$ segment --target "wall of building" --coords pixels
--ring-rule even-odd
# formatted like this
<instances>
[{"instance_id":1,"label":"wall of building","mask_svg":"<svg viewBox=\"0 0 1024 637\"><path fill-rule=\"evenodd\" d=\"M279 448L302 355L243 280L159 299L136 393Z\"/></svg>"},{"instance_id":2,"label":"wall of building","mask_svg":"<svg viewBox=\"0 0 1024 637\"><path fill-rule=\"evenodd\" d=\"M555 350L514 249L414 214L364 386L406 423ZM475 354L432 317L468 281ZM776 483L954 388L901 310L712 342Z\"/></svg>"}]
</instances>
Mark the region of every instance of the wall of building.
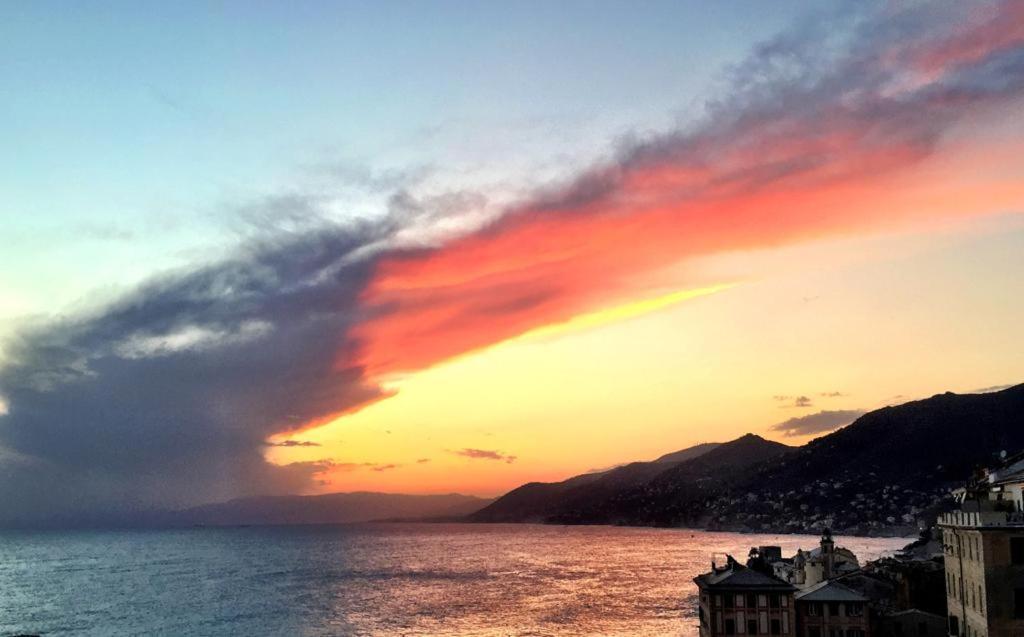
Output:
<instances>
[{"instance_id":1,"label":"wall of building","mask_svg":"<svg viewBox=\"0 0 1024 637\"><path fill-rule=\"evenodd\" d=\"M974 637L989 637L989 631L987 610L989 601L985 585L986 580L984 563L985 547L981 532L975 529L959 528L945 528L944 535L945 564L947 583L947 607L950 618L955 616L960 635Z\"/></svg>"},{"instance_id":2,"label":"wall of building","mask_svg":"<svg viewBox=\"0 0 1024 637\"><path fill-rule=\"evenodd\" d=\"M701 593L700 602L701 627L700 631L701 637L716 637L722 635L778 635L782 637L796 637L792 594L747 592L725 592ZM757 630L751 634L749 627L749 621L755 622ZM778 632L773 632L773 626L777 626Z\"/></svg>"},{"instance_id":3,"label":"wall of building","mask_svg":"<svg viewBox=\"0 0 1024 637\"><path fill-rule=\"evenodd\" d=\"M880 619L877 637L943 637L947 635L947 623L945 617L929 613L912 611L883 617Z\"/></svg>"},{"instance_id":4,"label":"wall of building","mask_svg":"<svg viewBox=\"0 0 1024 637\"><path fill-rule=\"evenodd\" d=\"M1017 609L1016 591L1021 590L1024 597L1024 564L1013 564L1011 552L1011 541L1014 537L1024 542L1024 527L1013 531L1002 529L981 531L985 561L985 586L989 597L987 601L990 633L993 637L1024 635L1024 618L1019 619L1014 616L1024 612L1024 608Z\"/></svg>"},{"instance_id":5,"label":"wall of building","mask_svg":"<svg viewBox=\"0 0 1024 637\"><path fill-rule=\"evenodd\" d=\"M796 600L797 614L797 623L801 631L798 637L829 637L833 634L832 630L841 630L844 637L852 637L859 633L850 631L857 631L864 637L871 637L870 614L866 604L860 603L852 609L844 602L807 602Z\"/></svg>"},{"instance_id":6,"label":"wall of building","mask_svg":"<svg viewBox=\"0 0 1024 637\"><path fill-rule=\"evenodd\" d=\"M1024 541L1024 528L984 528L975 529L948 527L943 529L948 609L949 615L958 619L960 634L965 637L1005 637L1024 635L1024 619L1016 616L1024 612L1024 563L1014 565L1011 552L1011 542L1014 537Z\"/></svg>"}]
</instances>

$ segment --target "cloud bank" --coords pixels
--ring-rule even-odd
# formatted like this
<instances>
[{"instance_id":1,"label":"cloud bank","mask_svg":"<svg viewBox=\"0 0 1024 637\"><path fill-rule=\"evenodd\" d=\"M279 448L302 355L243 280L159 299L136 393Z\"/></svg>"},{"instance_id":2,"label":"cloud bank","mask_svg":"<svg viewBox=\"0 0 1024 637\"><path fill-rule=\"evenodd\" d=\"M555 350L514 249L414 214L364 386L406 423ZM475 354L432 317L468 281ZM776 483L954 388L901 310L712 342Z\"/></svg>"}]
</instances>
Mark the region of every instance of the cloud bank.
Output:
<instances>
[{"instance_id":1,"label":"cloud bank","mask_svg":"<svg viewBox=\"0 0 1024 637\"><path fill-rule=\"evenodd\" d=\"M730 72L730 79L699 125L624 142L614 157L512 206L483 227L456 235L426 231L480 204L480 196L452 195L420 205L396 191L392 216L373 222L276 231L222 261L156 279L107 307L26 327L5 343L0 392L7 413L0 413L0 523L193 504L252 494L292 492L310 486L330 461L273 466L262 458L268 436L310 427L385 397L377 381L389 373L414 371L552 323L663 287L665 267L723 251L770 247L948 215L995 211L1021 197L1020 187L959 180L981 153L969 134L972 126L1013 113L1024 93L1024 7L1019 3L952 3L845 14L814 27L800 26L757 48ZM311 198L278 199L265 214L305 218ZM431 242L408 241L414 228ZM794 422L792 431L822 425ZM709 283L671 280L672 286Z\"/></svg>"}]
</instances>

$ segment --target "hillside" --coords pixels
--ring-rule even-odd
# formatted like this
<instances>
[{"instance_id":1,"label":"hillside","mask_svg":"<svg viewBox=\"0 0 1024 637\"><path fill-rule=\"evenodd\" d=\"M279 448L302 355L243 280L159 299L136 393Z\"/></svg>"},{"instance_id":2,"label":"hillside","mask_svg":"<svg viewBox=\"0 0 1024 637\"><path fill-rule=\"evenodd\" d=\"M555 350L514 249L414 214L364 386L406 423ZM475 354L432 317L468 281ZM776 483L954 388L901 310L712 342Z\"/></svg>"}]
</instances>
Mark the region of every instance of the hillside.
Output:
<instances>
[{"instance_id":1,"label":"hillside","mask_svg":"<svg viewBox=\"0 0 1024 637\"><path fill-rule=\"evenodd\" d=\"M688 504L701 502L710 497L729 492L755 470L792 452L794 448L750 433L699 456L661 471L646 481L614 494L609 498L566 509L551 518L550 522L565 523L660 524L668 515L674 525L695 525L701 522L699 515L691 515Z\"/></svg>"},{"instance_id":2,"label":"hillside","mask_svg":"<svg viewBox=\"0 0 1024 637\"><path fill-rule=\"evenodd\" d=\"M947 505L949 488L961 485L976 467L990 464L1000 451L1014 452L1024 448L1024 384L995 393L960 395L947 393L866 414L847 427L816 440L745 478L731 491L702 504L702 525L711 528L739 528L787 531L830 527L844 532L873 533L889 528L916 526L919 520L929 521L937 510ZM658 524L676 524L680 520L669 515L650 520Z\"/></svg>"},{"instance_id":3,"label":"hillside","mask_svg":"<svg viewBox=\"0 0 1024 637\"><path fill-rule=\"evenodd\" d=\"M484 522L544 522L577 504L603 500L644 483L663 471L680 463L700 456L718 447L720 443L704 443L664 455L650 462L635 462L604 471L579 475L557 483L528 483L509 492L490 505L470 516L473 521Z\"/></svg>"},{"instance_id":4,"label":"hillside","mask_svg":"<svg viewBox=\"0 0 1024 637\"><path fill-rule=\"evenodd\" d=\"M787 532L832 528L840 532L866 534L913 532L919 523L931 521L938 510L947 505L949 489L962 483L976 467L990 463L998 452L1024 450L1024 384L997 392L961 395L950 393L870 412L848 426L796 449L749 434L658 470L656 463L634 463L604 474L577 477L563 483L523 485L469 518L475 521L534 521L575 524L603 523Z\"/></svg>"},{"instance_id":5,"label":"hillside","mask_svg":"<svg viewBox=\"0 0 1024 637\"><path fill-rule=\"evenodd\" d=\"M486 499L457 494L439 495L413 495L360 492L306 496L261 496L238 499L186 509L174 515L175 522L186 524L223 525L306 524L356 523L387 519L456 518L472 513L491 501Z\"/></svg>"},{"instance_id":6,"label":"hillside","mask_svg":"<svg viewBox=\"0 0 1024 637\"><path fill-rule=\"evenodd\" d=\"M650 462L635 462L604 472L577 476L558 483L528 483L506 494L471 517L472 521L489 522L537 522L572 521L600 508L603 504L653 480L663 473L691 465L702 468L701 459L709 456L725 458L755 453L740 441L729 443L707 443L668 454ZM758 439L771 449L788 447Z\"/></svg>"}]
</instances>

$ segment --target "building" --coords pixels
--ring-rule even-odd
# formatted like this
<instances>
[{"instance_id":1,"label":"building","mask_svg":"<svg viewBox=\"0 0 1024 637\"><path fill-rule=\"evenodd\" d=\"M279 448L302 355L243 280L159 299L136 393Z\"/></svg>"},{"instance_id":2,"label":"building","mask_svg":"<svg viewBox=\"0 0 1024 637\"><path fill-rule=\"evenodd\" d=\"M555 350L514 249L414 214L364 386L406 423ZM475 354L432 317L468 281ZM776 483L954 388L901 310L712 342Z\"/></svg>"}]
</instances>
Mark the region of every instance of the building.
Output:
<instances>
[{"instance_id":1,"label":"building","mask_svg":"<svg viewBox=\"0 0 1024 637\"><path fill-rule=\"evenodd\" d=\"M810 551L799 550L793 558L776 560L771 563L776 576L802 589L814 586L821 582L846 574L858 571L860 567L857 557L852 551L841 547L836 547L830 531L825 529L818 547Z\"/></svg>"},{"instance_id":2,"label":"building","mask_svg":"<svg viewBox=\"0 0 1024 637\"><path fill-rule=\"evenodd\" d=\"M981 472L964 488L954 493L960 509L941 515L938 523L943 535L943 548L945 556L946 599L948 610L948 634L955 637L1007 637L1024 635L1024 500L1024 456L1004 460L999 468Z\"/></svg>"},{"instance_id":3,"label":"building","mask_svg":"<svg viewBox=\"0 0 1024 637\"><path fill-rule=\"evenodd\" d=\"M788 637L797 637L794 610L794 599L795 587L767 573L740 564L731 556L726 556L722 564L713 561L711 571L694 578L699 590L699 616L701 637L716 637L724 635L770 635Z\"/></svg>"},{"instance_id":4,"label":"building","mask_svg":"<svg viewBox=\"0 0 1024 637\"><path fill-rule=\"evenodd\" d=\"M946 636L947 622L945 615L939 615L917 609L908 609L887 614L880 619L877 637L942 637Z\"/></svg>"},{"instance_id":5,"label":"building","mask_svg":"<svg viewBox=\"0 0 1024 637\"><path fill-rule=\"evenodd\" d=\"M868 606L869 599L860 593L834 580L821 582L795 594L795 604L797 623L800 631L798 637L869 637L871 633L871 617Z\"/></svg>"}]
</instances>

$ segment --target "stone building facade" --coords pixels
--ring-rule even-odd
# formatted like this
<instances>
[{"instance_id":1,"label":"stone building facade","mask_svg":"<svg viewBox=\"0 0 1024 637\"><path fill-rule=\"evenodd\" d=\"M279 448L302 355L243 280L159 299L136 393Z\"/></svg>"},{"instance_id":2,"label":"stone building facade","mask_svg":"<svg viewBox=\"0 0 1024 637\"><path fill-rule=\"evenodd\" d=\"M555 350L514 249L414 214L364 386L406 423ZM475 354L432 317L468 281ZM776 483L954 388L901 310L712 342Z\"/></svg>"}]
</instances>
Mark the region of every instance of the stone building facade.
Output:
<instances>
[{"instance_id":1,"label":"stone building facade","mask_svg":"<svg viewBox=\"0 0 1024 637\"><path fill-rule=\"evenodd\" d=\"M1024 502L1020 501L1024 481L1024 459L998 469L985 472L955 494L960 504L960 510L944 514L938 521L943 534L948 616L948 634L954 637L1024 637Z\"/></svg>"}]
</instances>

